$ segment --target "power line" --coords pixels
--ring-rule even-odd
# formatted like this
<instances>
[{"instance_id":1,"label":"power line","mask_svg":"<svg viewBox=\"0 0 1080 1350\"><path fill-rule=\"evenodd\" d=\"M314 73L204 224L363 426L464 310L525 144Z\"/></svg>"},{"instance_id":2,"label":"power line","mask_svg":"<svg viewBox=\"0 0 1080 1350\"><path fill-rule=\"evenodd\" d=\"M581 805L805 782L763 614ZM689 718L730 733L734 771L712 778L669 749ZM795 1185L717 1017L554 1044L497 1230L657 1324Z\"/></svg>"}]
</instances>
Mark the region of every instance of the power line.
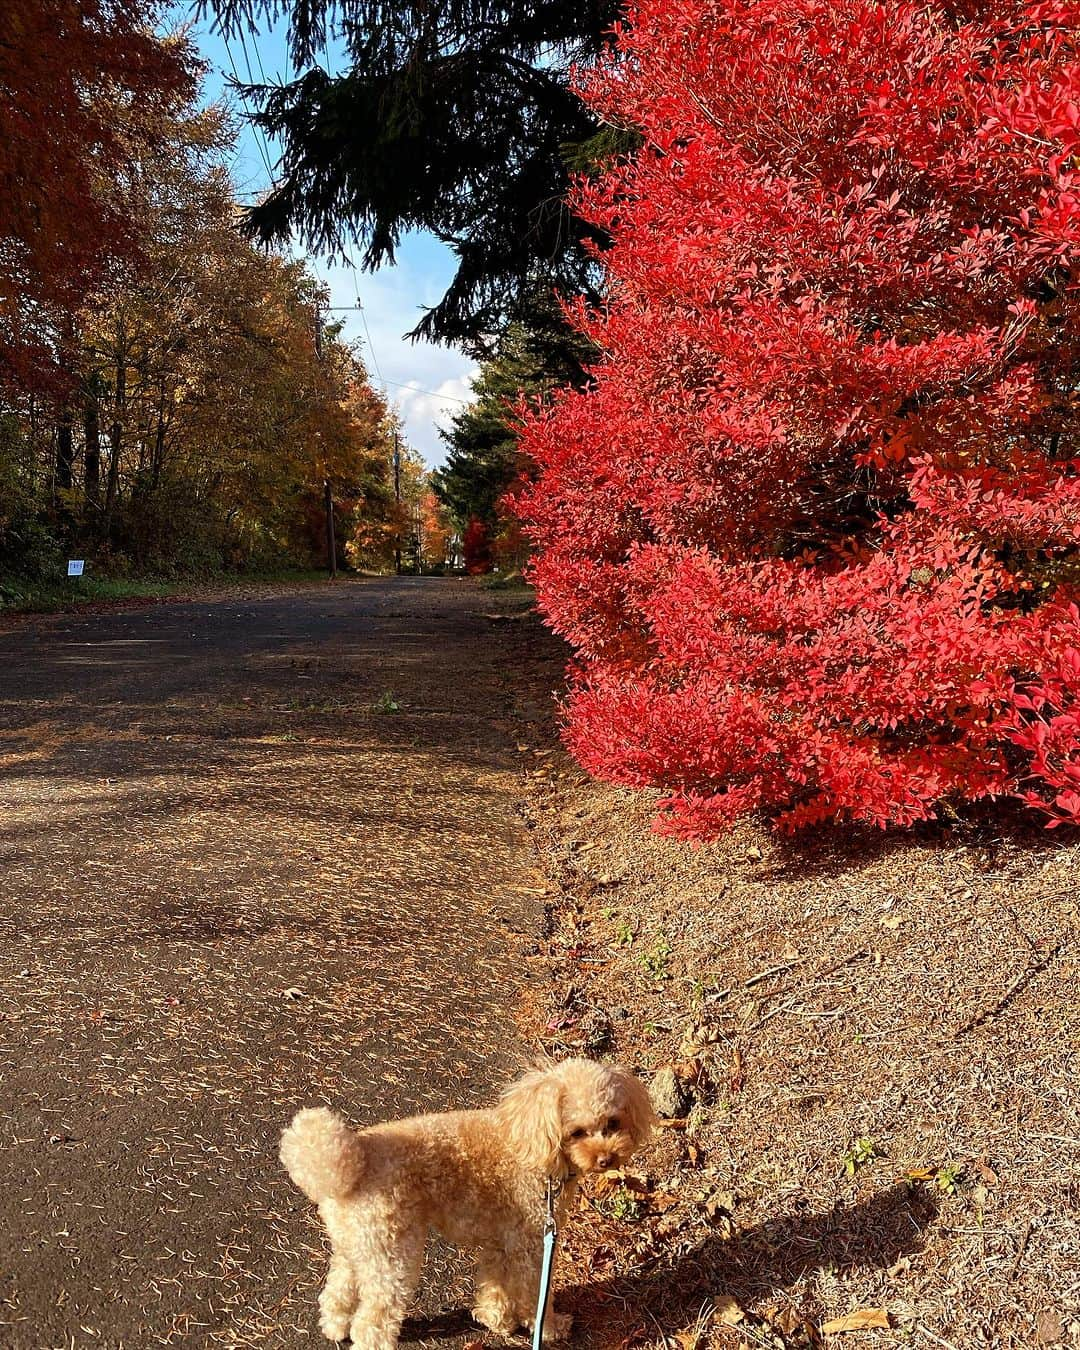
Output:
<instances>
[{"instance_id":1,"label":"power line","mask_svg":"<svg viewBox=\"0 0 1080 1350\"><path fill-rule=\"evenodd\" d=\"M268 149L262 137L261 130L255 122L243 91L236 64L226 34L222 31L221 36L238 91L248 117L256 144L269 178L269 186L272 187L274 182L274 171L271 165ZM248 62L249 84L255 83L250 76L250 64ZM244 50L246 62L246 46ZM243 39L241 35L241 42L243 46Z\"/></svg>"},{"instance_id":2,"label":"power line","mask_svg":"<svg viewBox=\"0 0 1080 1350\"><path fill-rule=\"evenodd\" d=\"M358 305L367 341L368 348L375 371L377 377L382 384L395 383L383 379L372 341L371 336L364 309L362 305Z\"/></svg>"},{"instance_id":3,"label":"power line","mask_svg":"<svg viewBox=\"0 0 1080 1350\"><path fill-rule=\"evenodd\" d=\"M363 304L358 294L355 308L360 314L367 342L367 346L376 375L380 383L384 384L389 383L383 379L372 340ZM354 276L359 276L360 272L354 253L355 240L351 240L346 232L342 230L342 254L347 261L353 272Z\"/></svg>"},{"instance_id":4,"label":"power line","mask_svg":"<svg viewBox=\"0 0 1080 1350\"><path fill-rule=\"evenodd\" d=\"M354 305L332 305L326 307L327 312L358 312L361 316L367 340L367 344L378 381L381 385L399 388L418 394L456 403L462 406L470 406L472 401L421 388L413 384L394 381L382 376L373 346L364 307L359 301Z\"/></svg>"},{"instance_id":5,"label":"power line","mask_svg":"<svg viewBox=\"0 0 1080 1350\"><path fill-rule=\"evenodd\" d=\"M249 84L252 87L255 83L244 34L241 29L238 33ZM273 186L274 174L269 165L269 156L268 145L256 123L252 120L253 131L261 140L267 152L264 156L264 161L267 165L271 180L270 186ZM254 33L251 33L251 39L263 85L267 84L265 73Z\"/></svg>"},{"instance_id":6,"label":"power line","mask_svg":"<svg viewBox=\"0 0 1080 1350\"><path fill-rule=\"evenodd\" d=\"M415 393L450 401L469 407L471 401L420 388L414 385L382 379L381 383L408 390Z\"/></svg>"},{"instance_id":7,"label":"power line","mask_svg":"<svg viewBox=\"0 0 1080 1350\"><path fill-rule=\"evenodd\" d=\"M263 163L269 177L269 186L273 186L274 172L270 161L268 144L261 129L253 119L249 103L241 89L240 97L248 116L248 121ZM242 30L238 34L249 85L254 85L254 78L246 41ZM251 45L263 85L268 83L257 39L255 33L250 33ZM320 274L315 254L305 252L305 258L310 265L316 281L329 290L329 282ZM237 85L240 85L237 67L226 37L222 32L222 38Z\"/></svg>"},{"instance_id":8,"label":"power line","mask_svg":"<svg viewBox=\"0 0 1080 1350\"><path fill-rule=\"evenodd\" d=\"M356 306L335 306L334 309L345 310L352 310L360 314L367 343L367 347L378 380L381 384L394 383L385 380L382 376L370 331L364 307L358 294ZM360 271L353 251L355 244L343 230L341 248L343 258L347 261L355 277L360 275Z\"/></svg>"},{"instance_id":9,"label":"power line","mask_svg":"<svg viewBox=\"0 0 1080 1350\"><path fill-rule=\"evenodd\" d=\"M329 276L324 277L320 271L318 255L313 251L302 249L302 256L310 266L313 275L318 284L330 292ZM275 71L275 78L282 83L294 81L298 73L292 62L290 51L287 42L284 49L284 61L285 69L283 74L280 68ZM253 30L250 34L252 47L263 84L268 84L256 34ZM319 312L324 312L329 307L319 306Z\"/></svg>"},{"instance_id":10,"label":"power line","mask_svg":"<svg viewBox=\"0 0 1080 1350\"><path fill-rule=\"evenodd\" d=\"M246 42L242 31L238 31L238 36L240 43L246 71L248 76L248 83L250 87L255 84L250 60L248 54Z\"/></svg>"},{"instance_id":11,"label":"power line","mask_svg":"<svg viewBox=\"0 0 1080 1350\"><path fill-rule=\"evenodd\" d=\"M254 51L260 74L263 85L268 83L262 61L256 37L254 31L251 34L252 47ZM241 32L241 40L242 46L244 40Z\"/></svg>"}]
</instances>

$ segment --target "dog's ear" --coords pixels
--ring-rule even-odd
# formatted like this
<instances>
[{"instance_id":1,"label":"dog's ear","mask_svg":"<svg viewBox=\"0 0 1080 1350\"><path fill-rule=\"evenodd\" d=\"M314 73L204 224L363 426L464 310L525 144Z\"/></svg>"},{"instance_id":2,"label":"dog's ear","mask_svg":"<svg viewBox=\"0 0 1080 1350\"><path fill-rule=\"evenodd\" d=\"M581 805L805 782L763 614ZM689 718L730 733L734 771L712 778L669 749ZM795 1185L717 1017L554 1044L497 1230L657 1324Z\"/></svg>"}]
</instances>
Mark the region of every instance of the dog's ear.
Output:
<instances>
[{"instance_id":1,"label":"dog's ear","mask_svg":"<svg viewBox=\"0 0 1080 1350\"><path fill-rule=\"evenodd\" d=\"M635 1147L640 1148L648 1142L657 1121L657 1117L651 1099L645 1086L634 1074L620 1067L615 1067L613 1071L618 1079L624 1103L624 1112L628 1127L635 1140Z\"/></svg>"},{"instance_id":2,"label":"dog's ear","mask_svg":"<svg viewBox=\"0 0 1080 1350\"><path fill-rule=\"evenodd\" d=\"M499 1108L505 1122L510 1148L526 1167L554 1175L559 1171L562 1148L562 1107L563 1087L555 1073L553 1063L535 1068L505 1090Z\"/></svg>"}]
</instances>

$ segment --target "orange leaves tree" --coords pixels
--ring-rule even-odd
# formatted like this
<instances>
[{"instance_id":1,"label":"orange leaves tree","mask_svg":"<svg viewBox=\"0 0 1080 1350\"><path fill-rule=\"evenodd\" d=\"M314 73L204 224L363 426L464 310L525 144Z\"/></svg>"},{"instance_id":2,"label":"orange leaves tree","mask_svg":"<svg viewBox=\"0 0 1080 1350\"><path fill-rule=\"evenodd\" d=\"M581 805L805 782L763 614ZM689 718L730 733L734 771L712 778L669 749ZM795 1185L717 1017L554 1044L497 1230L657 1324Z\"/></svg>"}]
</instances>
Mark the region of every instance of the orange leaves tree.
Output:
<instances>
[{"instance_id":1,"label":"orange leaves tree","mask_svg":"<svg viewBox=\"0 0 1080 1350\"><path fill-rule=\"evenodd\" d=\"M106 551L142 571L173 572L288 563L322 563L324 556L323 483L331 482L343 541L358 515L387 513L390 449L385 400L371 388L361 360L335 330L321 323L323 290L302 264L262 253L238 235L228 182L216 172L173 205L173 215L185 224L155 240L151 268L141 268L82 316L80 377L86 387L96 375L109 436L106 481L98 508L85 493L87 531Z\"/></svg>"},{"instance_id":2,"label":"orange leaves tree","mask_svg":"<svg viewBox=\"0 0 1080 1350\"><path fill-rule=\"evenodd\" d=\"M150 30L156 7L147 0L5 0L0 28L0 306L0 384L36 385L57 375L62 359L66 317L79 305L111 259L136 246L138 224L110 188L111 180L133 157L161 113L192 94L194 65L184 44L159 41Z\"/></svg>"},{"instance_id":3,"label":"orange leaves tree","mask_svg":"<svg viewBox=\"0 0 1080 1350\"><path fill-rule=\"evenodd\" d=\"M78 60L95 67L78 46L71 75L84 116L95 115L83 175L54 190L42 182L38 215L68 234L38 239L23 217L25 202L0 202L7 235L0 243L0 261L11 306L26 318L21 328L0 327L7 379L0 378L0 587L55 573L65 547L76 544L98 570L177 573L324 561L322 482L331 481L347 533L357 514L387 512L390 446L385 402L370 386L361 360L324 316L328 296L303 265L259 250L243 238L225 160L234 142L221 109L197 107L194 62L184 41L155 42L136 25L149 11L89 4L60 15L61 46L109 28L100 91L80 77ZM24 145L0 144L0 160L15 177L64 163L53 115L16 82L22 104L0 108L0 117L22 117ZM53 0L22 7L15 8L14 45L1 59L34 66L43 15L59 22ZM131 62L131 88L121 84L122 57ZM65 270L76 253L84 271L68 276ZM120 44L115 71L108 41Z\"/></svg>"},{"instance_id":4,"label":"orange leaves tree","mask_svg":"<svg viewBox=\"0 0 1080 1350\"><path fill-rule=\"evenodd\" d=\"M1027 800L1052 822L1080 822L1080 450L1076 436L1080 361L1080 76L1075 5L1052 0L893 3L871 0L644 0L632 6L607 59L580 77L583 96L608 123L640 131L643 148L577 190L576 209L612 235L606 309L577 315L581 330L603 350L590 387L528 417L521 442L542 472L518 503L539 550L534 572L544 612L577 651L566 738L586 768L621 783L662 787L663 827L685 836L706 836L757 810L789 828L836 817L903 825L932 815L944 802L1006 796Z\"/></svg>"}]
</instances>

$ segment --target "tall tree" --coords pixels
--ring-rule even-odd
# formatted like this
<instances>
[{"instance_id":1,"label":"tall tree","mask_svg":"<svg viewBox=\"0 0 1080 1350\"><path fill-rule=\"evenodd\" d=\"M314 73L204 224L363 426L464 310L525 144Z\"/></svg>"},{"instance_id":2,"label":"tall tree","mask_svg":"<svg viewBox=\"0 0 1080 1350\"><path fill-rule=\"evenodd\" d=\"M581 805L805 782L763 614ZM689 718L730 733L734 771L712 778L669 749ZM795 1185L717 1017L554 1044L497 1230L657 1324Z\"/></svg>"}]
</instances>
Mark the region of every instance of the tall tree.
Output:
<instances>
[{"instance_id":1,"label":"tall tree","mask_svg":"<svg viewBox=\"0 0 1080 1350\"><path fill-rule=\"evenodd\" d=\"M194 64L191 52L183 43L159 40L152 31L158 6L151 0L5 0L0 25L0 280L0 385L35 385L62 376L66 357L56 319L75 310L111 259L134 248L137 226L109 185L140 147L123 129L141 128L141 135L151 135L159 111L173 107L192 93Z\"/></svg>"},{"instance_id":2,"label":"tall tree","mask_svg":"<svg viewBox=\"0 0 1080 1350\"><path fill-rule=\"evenodd\" d=\"M233 146L220 109L197 109L193 98L174 107L113 100L108 131L119 151L116 172L98 187L131 224L132 247L112 255L79 309L56 304L51 322L64 356L63 380L7 386L0 396L0 570L26 575L48 574L65 543L76 539L103 568L113 564L143 572L190 572L258 562L321 561L324 552L321 505L324 480L332 484L346 533L360 515L387 519L394 513L388 484L391 444L386 405L369 384L362 364L335 327L322 324L327 295L302 264L263 252L242 236L225 161Z\"/></svg>"},{"instance_id":3,"label":"tall tree","mask_svg":"<svg viewBox=\"0 0 1080 1350\"><path fill-rule=\"evenodd\" d=\"M377 477L372 480L374 490L367 509L355 517L346 548L348 559L361 570L418 572L433 559L427 531L437 528L437 522L427 510L430 493L429 476L419 455L405 443L398 414L391 411L382 423L388 454L380 460Z\"/></svg>"},{"instance_id":4,"label":"tall tree","mask_svg":"<svg viewBox=\"0 0 1080 1350\"><path fill-rule=\"evenodd\" d=\"M318 248L333 249L350 234L359 240L366 268L392 260L401 235L412 228L429 230L452 249L459 263L450 288L414 329L416 335L480 347L511 318L530 315L536 296L557 289L593 295L597 269L588 246L606 239L604 230L572 213L564 202L575 148L594 140L598 123L569 87L570 67L595 55L619 12L618 0L456 0L436 5L416 0L300 0L291 7L289 32L294 64L306 72L289 84L254 86L252 94L262 106L256 121L283 143L280 179L272 192L250 212L250 226L262 241L280 241L296 230ZM276 0L210 0L230 28L243 32L257 15L277 15L284 7ZM353 65L332 76L317 64L331 23L343 39Z\"/></svg>"}]
</instances>

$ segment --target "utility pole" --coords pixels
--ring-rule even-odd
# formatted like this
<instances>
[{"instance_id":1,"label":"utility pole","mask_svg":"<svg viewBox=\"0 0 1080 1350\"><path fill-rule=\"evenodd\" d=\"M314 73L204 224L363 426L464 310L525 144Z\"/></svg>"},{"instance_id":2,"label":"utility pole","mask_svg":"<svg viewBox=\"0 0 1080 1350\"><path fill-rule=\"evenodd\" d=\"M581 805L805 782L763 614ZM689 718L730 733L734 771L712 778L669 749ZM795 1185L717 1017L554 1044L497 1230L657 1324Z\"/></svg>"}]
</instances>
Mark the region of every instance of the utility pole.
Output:
<instances>
[{"instance_id":1,"label":"utility pole","mask_svg":"<svg viewBox=\"0 0 1080 1350\"><path fill-rule=\"evenodd\" d=\"M332 492L329 480L324 480L324 499L326 522L328 573L332 580L336 577L336 549Z\"/></svg>"},{"instance_id":2,"label":"utility pole","mask_svg":"<svg viewBox=\"0 0 1080 1350\"><path fill-rule=\"evenodd\" d=\"M400 576L402 572L401 537L400 529L401 525L400 505L401 501L401 485L399 435L395 428L394 435L394 445L393 460L395 499L398 509L398 515L399 529L396 537L395 558L395 564L396 574Z\"/></svg>"}]
</instances>

